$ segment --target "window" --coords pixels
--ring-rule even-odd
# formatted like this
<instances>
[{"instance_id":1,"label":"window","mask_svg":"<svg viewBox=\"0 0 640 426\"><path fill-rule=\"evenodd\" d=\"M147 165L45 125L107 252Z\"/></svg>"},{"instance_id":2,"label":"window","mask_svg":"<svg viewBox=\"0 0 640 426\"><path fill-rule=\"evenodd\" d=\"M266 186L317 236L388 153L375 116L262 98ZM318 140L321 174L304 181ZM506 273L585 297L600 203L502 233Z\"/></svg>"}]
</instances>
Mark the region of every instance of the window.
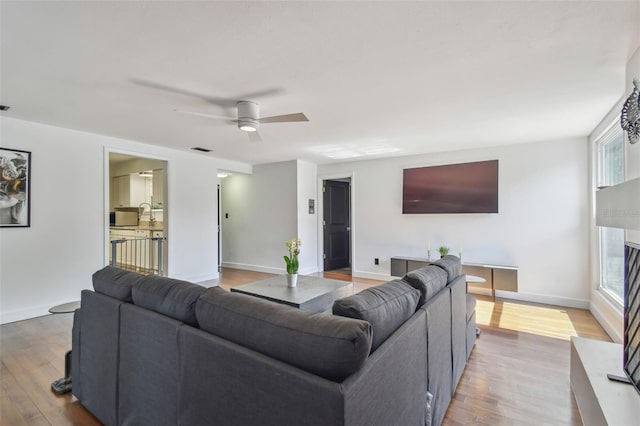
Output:
<instances>
[{"instance_id":1,"label":"window","mask_svg":"<svg viewBox=\"0 0 640 426\"><path fill-rule=\"evenodd\" d=\"M623 297L624 263L624 229L599 227L600 273L600 288L622 303ZM597 183L598 187L615 185L624 182L624 141L623 134L619 126L615 125L597 140L597 158L598 176Z\"/></svg>"}]
</instances>

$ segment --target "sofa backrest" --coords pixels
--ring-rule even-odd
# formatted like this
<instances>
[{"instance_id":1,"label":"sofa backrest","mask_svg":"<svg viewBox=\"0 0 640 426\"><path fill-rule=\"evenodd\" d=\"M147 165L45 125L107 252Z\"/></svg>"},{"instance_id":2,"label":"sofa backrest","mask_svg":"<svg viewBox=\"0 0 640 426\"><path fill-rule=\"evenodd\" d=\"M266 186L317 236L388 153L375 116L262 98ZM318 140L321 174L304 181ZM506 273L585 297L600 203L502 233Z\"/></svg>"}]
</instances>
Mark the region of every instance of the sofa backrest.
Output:
<instances>
[{"instance_id":1,"label":"sofa backrest","mask_svg":"<svg viewBox=\"0 0 640 426\"><path fill-rule=\"evenodd\" d=\"M146 275L109 266L107 266L93 274L93 284L96 292L124 302L128 302L194 326L198 326L195 311L195 304L197 299L207 288L188 282L170 278L150 275Z\"/></svg>"},{"instance_id":2,"label":"sofa backrest","mask_svg":"<svg viewBox=\"0 0 640 426\"><path fill-rule=\"evenodd\" d=\"M439 260L425 267L408 272L402 279L420 291L420 296L419 306L421 306L437 294L450 283L461 275L461 262L458 257L451 255L447 255Z\"/></svg>"},{"instance_id":3,"label":"sofa backrest","mask_svg":"<svg viewBox=\"0 0 640 426\"><path fill-rule=\"evenodd\" d=\"M447 255L438 260L432 264L442 269L447 273L447 283L449 283L460 275L461 275L461 260L457 256L451 255Z\"/></svg>"},{"instance_id":4,"label":"sofa backrest","mask_svg":"<svg viewBox=\"0 0 640 426\"><path fill-rule=\"evenodd\" d=\"M198 323L195 312L196 301L208 288L199 285L166 277L152 276L146 276L139 282L132 287L132 298L135 305L160 313L177 320L193 326L198 326Z\"/></svg>"},{"instance_id":5,"label":"sofa backrest","mask_svg":"<svg viewBox=\"0 0 640 426\"><path fill-rule=\"evenodd\" d=\"M121 322L118 379L118 424L127 425L146 425L163 426L176 425L178 416L176 404L179 392L178 385L179 358L178 341L179 330L187 325L166 315L125 302L121 307L120 324Z\"/></svg>"},{"instance_id":6,"label":"sofa backrest","mask_svg":"<svg viewBox=\"0 0 640 426\"><path fill-rule=\"evenodd\" d=\"M373 338L371 352L373 352L408 319L415 313L420 296L419 292L402 280L393 280L382 285L366 289L356 294L335 301L332 310L334 315L348 317L366 321L371 324L373 331Z\"/></svg>"},{"instance_id":7,"label":"sofa backrest","mask_svg":"<svg viewBox=\"0 0 640 426\"><path fill-rule=\"evenodd\" d=\"M196 315L201 329L220 337L335 382L340 382L361 368L370 352L372 336L371 325L364 321L303 311L295 308L246 295L228 292L219 288L211 288L202 294L196 304Z\"/></svg>"},{"instance_id":8,"label":"sofa backrest","mask_svg":"<svg viewBox=\"0 0 640 426\"><path fill-rule=\"evenodd\" d=\"M425 302L429 300L445 287L447 283L447 273L442 269L436 266L431 265L408 272L402 279L420 292L420 298L418 306L422 306Z\"/></svg>"},{"instance_id":9,"label":"sofa backrest","mask_svg":"<svg viewBox=\"0 0 640 426\"><path fill-rule=\"evenodd\" d=\"M144 279L144 275L110 266L105 266L104 268L94 273L92 279L94 290L98 293L126 302L132 302L132 287L137 283Z\"/></svg>"}]
</instances>

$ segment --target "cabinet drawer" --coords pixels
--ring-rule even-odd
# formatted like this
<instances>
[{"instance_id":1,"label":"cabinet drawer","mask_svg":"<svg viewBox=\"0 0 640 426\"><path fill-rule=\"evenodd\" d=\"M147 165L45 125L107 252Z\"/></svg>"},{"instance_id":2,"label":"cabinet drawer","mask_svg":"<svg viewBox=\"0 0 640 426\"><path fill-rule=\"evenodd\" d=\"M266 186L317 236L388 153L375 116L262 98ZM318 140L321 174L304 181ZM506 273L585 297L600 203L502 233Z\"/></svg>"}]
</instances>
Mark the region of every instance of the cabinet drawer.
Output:
<instances>
[{"instance_id":1,"label":"cabinet drawer","mask_svg":"<svg viewBox=\"0 0 640 426\"><path fill-rule=\"evenodd\" d=\"M462 273L467 275L471 275L483 278L486 280L486 283L478 284L469 283L469 287L474 287L488 289L486 288L492 289L492 269L480 266L462 265Z\"/></svg>"},{"instance_id":2,"label":"cabinet drawer","mask_svg":"<svg viewBox=\"0 0 640 426\"><path fill-rule=\"evenodd\" d=\"M135 230L111 230L110 233L110 238L111 240L120 239L133 239L137 237L136 232Z\"/></svg>"},{"instance_id":3,"label":"cabinet drawer","mask_svg":"<svg viewBox=\"0 0 640 426\"><path fill-rule=\"evenodd\" d=\"M506 291L517 292L518 288L517 279L517 269L501 269L495 268L493 272L494 285L496 290L502 290Z\"/></svg>"},{"instance_id":4,"label":"cabinet drawer","mask_svg":"<svg viewBox=\"0 0 640 426\"><path fill-rule=\"evenodd\" d=\"M407 260L407 272L409 272L428 266L430 263L426 261Z\"/></svg>"}]
</instances>

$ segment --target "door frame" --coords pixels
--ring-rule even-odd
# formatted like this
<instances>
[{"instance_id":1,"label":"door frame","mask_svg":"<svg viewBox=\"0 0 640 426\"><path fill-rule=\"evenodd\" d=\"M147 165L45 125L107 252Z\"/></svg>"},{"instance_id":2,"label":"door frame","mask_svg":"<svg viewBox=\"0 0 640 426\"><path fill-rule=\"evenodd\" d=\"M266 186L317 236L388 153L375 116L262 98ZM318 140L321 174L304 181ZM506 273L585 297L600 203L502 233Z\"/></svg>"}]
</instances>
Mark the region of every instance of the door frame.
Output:
<instances>
[{"instance_id":1,"label":"door frame","mask_svg":"<svg viewBox=\"0 0 640 426\"><path fill-rule=\"evenodd\" d=\"M351 222L350 243L350 252L352 276L356 270L355 252L356 250L354 245L356 229L356 205L353 203L355 191L355 172L340 173L318 174L318 201L316 210L318 213L317 232L318 238L317 255L317 265L319 273L324 271L324 231L323 227L324 213L324 201L323 186L325 180L350 179L350 218Z\"/></svg>"},{"instance_id":2,"label":"door frame","mask_svg":"<svg viewBox=\"0 0 640 426\"><path fill-rule=\"evenodd\" d=\"M222 262L222 215L222 208L221 204L222 196L222 179L218 177L217 190L217 228L218 250L218 273L221 274Z\"/></svg>"},{"instance_id":3,"label":"door frame","mask_svg":"<svg viewBox=\"0 0 640 426\"><path fill-rule=\"evenodd\" d=\"M103 150L103 229L104 230L103 251L104 265L109 265L110 234L110 220L109 216L110 204L110 163L109 158L111 153L128 155L135 157L164 161L166 165L163 187L164 195L163 197L165 201L170 199L169 174L171 164L168 158L149 153L120 149L115 147L105 146ZM165 272L168 277L171 266L171 258L170 254L171 248L171 241L168 237L167 244L165 247L167 255L167 264ZM170 213L165 209L163 212L163 227L165 236L170 235L169 231L170 223L168 219Z\"/></svg>"}]
</instances>

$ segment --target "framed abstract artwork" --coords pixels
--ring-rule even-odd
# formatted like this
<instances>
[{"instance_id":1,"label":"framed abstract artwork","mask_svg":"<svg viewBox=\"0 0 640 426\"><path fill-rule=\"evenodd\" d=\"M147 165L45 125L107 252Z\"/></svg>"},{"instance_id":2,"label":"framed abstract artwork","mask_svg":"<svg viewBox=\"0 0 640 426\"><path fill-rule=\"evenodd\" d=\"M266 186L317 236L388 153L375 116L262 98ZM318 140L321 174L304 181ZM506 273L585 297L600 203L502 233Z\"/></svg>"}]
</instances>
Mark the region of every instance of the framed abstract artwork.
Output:
<instances>
[{"instance_id":1,"label":"framed abstract artwork","mask_svg":"<svg viewBox=\"0 0 640 426\"><path fill-rule=\"evenodd\" d=\"M0 147L0 227L30 227L30 197L31 187L30 183L31 159L31 152Z\"/></svg>"}]
</instances>

